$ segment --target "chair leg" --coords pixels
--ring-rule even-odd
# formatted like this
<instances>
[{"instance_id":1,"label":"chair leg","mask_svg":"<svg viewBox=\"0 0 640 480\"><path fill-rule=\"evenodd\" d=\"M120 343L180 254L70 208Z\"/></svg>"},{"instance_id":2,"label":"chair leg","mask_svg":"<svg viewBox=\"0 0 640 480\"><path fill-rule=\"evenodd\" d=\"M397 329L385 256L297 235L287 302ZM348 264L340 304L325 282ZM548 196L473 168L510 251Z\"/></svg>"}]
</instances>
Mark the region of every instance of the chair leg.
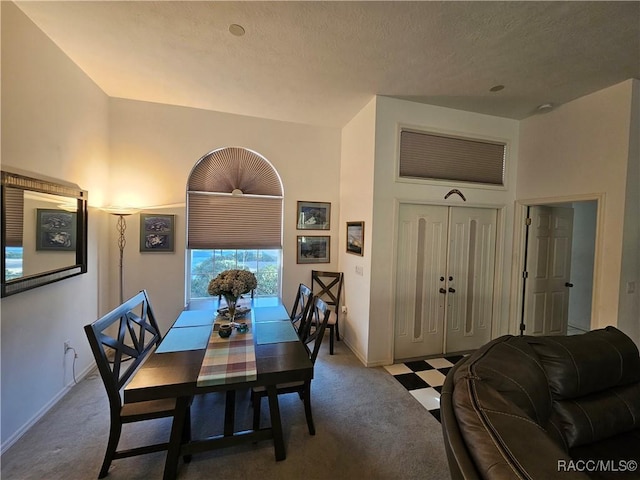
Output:
<instances>
[{"instance_id":1,"label":"chair leg","mask_svg":"<svg viewBox=\"0 0 640 480\"><path fill-rule=\"evenodd\" d=\"M185 419L185 423L182 434L182 443L186 443L190 442L191 438L191 409L190 405L187 409ZM183 461L186 463L190 463L193 455L189 454L183 456Z\"/></svg>"},{"instance_id":2,"label":"chair leg","mask_svg":"<svg viewBox=\"0 0 640 480\"><path fill-rule=\"evenodd\" d=\"M334 327L335 326L331 325L329 327L329 333L330 339L329 337L330 343L330 355L333 355L334 353Z\"/></svg>"},{"instance_id":3,"label":"chair leg","mask_svg":"<svg viewBox=\"0 0 640 480\"><path fill-rule=\"evenodd\" d=\"M336 336L337 341L340 341L339 325L339 321L336 320L335 326Z\"/></svg>"},{"instance_id":4,"label":"chair leg","mask_svg":"<svg viewBox=\"0 0 640 480\"><path fill-rule=\"evenodd\" d=\"M121 434L122 429L122 425L119 421L112 418L108 443L104 459L98 478L103 478L107 476L112 461L117 448L118 444Z\"/></svg>"},{"instance_id":5,"label":"chair leg","mask_svg":"<svg viewBox=\"0 0 640 480\"><path fill-rule=\"evenodd\" d=\"M260 426L260 416L261 400L261 396L256 394L252 392L253 418L253 430L259 430Z\"/></svg>"},{"instance_id":6,"label":"chair leg","mask_svg":"<svg viewBox=\"0 0 640 480\"><path fill-rule=\"evenodd\" d=\"M315 428L312 415L311 404L311 399L310 382L306 382L304 396L304 402L305 414L308 428L310 435L315 435Z\"/></svg>"}]
</instances>

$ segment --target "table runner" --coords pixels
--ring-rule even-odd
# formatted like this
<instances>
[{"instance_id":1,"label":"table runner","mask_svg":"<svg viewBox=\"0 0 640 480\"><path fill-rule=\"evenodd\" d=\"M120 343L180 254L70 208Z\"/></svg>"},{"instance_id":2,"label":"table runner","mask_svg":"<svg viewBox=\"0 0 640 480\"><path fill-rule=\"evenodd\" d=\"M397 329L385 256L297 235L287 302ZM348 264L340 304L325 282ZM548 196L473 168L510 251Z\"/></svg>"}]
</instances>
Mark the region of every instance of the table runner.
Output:
<instances>
[{"instance_id":1,"label":"table runner","mask_svg":"<svg viewBox=\"0 0 640 480\"><path fill-rule=\"evenodd\" d=\"M240 333L234 328L230 337L226 338L220 337L218 333L219 325L229 323L218 317L214 323L197 381L197 386L206 386L251 381L256 380L257 376L253 330L249 317L240 321L246 321L249 328L248 332Z\"/></svg>"}]
</instances>

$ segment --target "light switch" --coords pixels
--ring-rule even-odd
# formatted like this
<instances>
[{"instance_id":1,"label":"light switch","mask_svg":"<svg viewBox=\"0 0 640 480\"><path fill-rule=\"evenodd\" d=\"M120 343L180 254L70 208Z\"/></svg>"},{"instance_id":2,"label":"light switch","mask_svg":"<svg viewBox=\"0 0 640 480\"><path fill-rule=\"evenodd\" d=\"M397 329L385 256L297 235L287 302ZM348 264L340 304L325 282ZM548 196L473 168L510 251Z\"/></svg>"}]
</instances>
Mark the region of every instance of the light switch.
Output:
<instances>
[{"instance_id":1,"label":"light switch","mask_svg":"<svg viewBox=\"0 0 640 480\"><path fill-rule=\"evenodd\" d=\"M631 282L627 282L626 286L627 286L626 290L627 294L631 294L635 293L636 286L636 282L632 281Z\"/></svg>"},{"instance_id":2,"label":"light switch","mask_svg":"<svg viewBox=\"0 0 640 480\"><path fill-rule=\"evenodd\" d=\"M356 274L362 276L363 274L363 266L356 266L355 269Z\"/></svg>"}]
</instances>

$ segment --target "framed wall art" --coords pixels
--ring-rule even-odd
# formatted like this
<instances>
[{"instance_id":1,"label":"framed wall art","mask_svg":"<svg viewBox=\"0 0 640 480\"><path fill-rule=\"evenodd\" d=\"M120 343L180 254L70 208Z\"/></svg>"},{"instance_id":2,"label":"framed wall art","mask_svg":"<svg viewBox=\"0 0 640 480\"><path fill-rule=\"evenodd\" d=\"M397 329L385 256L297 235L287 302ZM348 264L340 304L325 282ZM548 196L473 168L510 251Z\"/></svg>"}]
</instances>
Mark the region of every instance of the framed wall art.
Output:
<instances>
[{"instance_id":1,"label":"framed wall art","mask_svg":"<svg viewBox=\"0 0 640 480\"><path fill-rule=\"evenodd\" d=\"M361 256L363 256L364 238L364 221L358 221L356 222L347 222L346 250L348 254L349 253Z\"/></svg>"},{"instance_id":2,"label":"framed wall art","mask_svg":"<svg viewBox=\"0 0 640 480\"><path fill-rule=\"evenodd\" d=\"M175 215L159 214L150 214L140 213L140 252L174 252L175 225Z\"/></svg>"},{"instance_id":3,"label":"framed wall art","mask_svg":"<svg viewBox=\"0 0 640 480\"><path fill-rule=\"evenodd\" d=\"M59 209L36 209L37 216L36 229L36 250L45 251L76 251L76 233L77 213Z\"/></svg>"},{"instance_id":4,"label":"framed wall art","mask_svg":"<svg viewBox=\"0 0 640 480\"><path fill-rule=\"evenodd\" d=\"M314 263L330 263L330 236L297 236L297 263L301 264Z\"/></svg>"},{"instance_id":5,"label":"framed wall art","mask_svg":"<svg viewBox=\"0 0 640 480\"><path fill-rule=\"evenodd\" d=\"M297 201L297 230L330 230L330 222L331 204L329 203Z\"/></svg>"}]
</instances>

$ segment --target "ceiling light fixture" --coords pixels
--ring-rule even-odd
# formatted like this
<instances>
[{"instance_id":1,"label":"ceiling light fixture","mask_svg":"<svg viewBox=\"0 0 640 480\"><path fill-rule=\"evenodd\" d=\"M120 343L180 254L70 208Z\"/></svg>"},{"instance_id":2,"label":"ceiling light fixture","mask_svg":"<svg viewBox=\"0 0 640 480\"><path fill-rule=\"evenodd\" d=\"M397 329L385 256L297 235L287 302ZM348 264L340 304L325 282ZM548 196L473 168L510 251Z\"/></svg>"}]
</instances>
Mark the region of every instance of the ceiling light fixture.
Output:
<instances>
[{"instance_id":1,"label":"ceiling light fixture","mask_svg":"<svg viewBox=\"0 0 640 480\"><path fill-rule=\"evenodd\" d=\"M229 31L232 35L237 36L243 36L245 33L245 28L238 24L231 24L229 27Z\"/></svg>"},{"instance_id":2,"label":"ceiling light fixture","mask_svg":"<svg viewBox=\"0 0 640 480\"><path fill-rule=\"evenodd\" d=\"M489 89L491 93L492 92L497 92L503 90L505 88L504 85L495 85Z\"/></svg>"},{"instance_id":3,"label":"ceiling light fixture","mask_svg":"<svg viewBox=\"0 0 640 480\"><path fill-rule=\"evenodd\" d=\"M551 110L552 108L553 110L553 104L551 103L545 103L540 105L535 109L539 112L543 113Z\"/></svg>"}]
</instances>

